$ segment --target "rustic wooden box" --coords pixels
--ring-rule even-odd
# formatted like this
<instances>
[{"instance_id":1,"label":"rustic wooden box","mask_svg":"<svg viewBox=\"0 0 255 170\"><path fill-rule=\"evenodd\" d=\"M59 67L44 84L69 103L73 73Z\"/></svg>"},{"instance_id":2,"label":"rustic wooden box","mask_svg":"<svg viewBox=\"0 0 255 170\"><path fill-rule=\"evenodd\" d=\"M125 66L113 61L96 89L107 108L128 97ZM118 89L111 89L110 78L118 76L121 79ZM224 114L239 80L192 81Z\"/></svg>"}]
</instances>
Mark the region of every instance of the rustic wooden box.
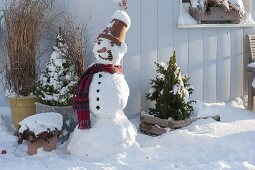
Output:
<instances>
[{"instance_id":1,"label":"rustic wooden box","mask_svg":"<svg viewBox=\"0 0 255 170\"><path fill-rule=\"evenodd\" d=\"M149 115L144 112L143 111L140 115L140 126L139 128L142 133L153 136L157 136L162 134L165 133L167 128L174 129L178 129L189 125L193 122L199 119L202 119L211 118L217 121L220 121L220 117L219 115L211 116L199 117L190 119L182 120L177 121L169 119L160 119L160 118Z\"/></svg>"},{"instance_id":2,"label":"rustic wooden box","mask_svg":"<svg viewBox=\"0 0 255 170\"><path fill-rule=\"evenodd\" d=\"M233 9L232 10L228 12L223 9L224 8L218 7L210 7L209 6L210 10L209 12L201 12L191 7L190 6L189 11L190 15L197 20L199 24L225 24L227 23L236 24L240 23L241 18L238 11L237 11Z\"/></svg>"}]
</instances>

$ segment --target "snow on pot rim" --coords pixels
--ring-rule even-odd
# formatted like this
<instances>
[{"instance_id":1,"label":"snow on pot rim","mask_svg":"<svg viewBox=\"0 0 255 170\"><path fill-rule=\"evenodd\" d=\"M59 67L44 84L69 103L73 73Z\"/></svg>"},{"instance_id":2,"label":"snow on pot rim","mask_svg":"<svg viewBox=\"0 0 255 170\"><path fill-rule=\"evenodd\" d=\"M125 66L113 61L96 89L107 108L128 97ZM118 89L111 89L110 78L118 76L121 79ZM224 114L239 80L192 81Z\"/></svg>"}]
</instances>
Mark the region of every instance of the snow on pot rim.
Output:
<instances>
[{"instance_id":1,"label":"snow on pot rim","mask_svg":"<svg viewBox=\"0 0 255 170\"><path fill-rule=\"evenodd\" d=\"M19 133L23 133L25 130L29 129L29 130L34 132L35 135L37 135L43 132L48 131L53 131L57 129L60 131L62 129L63 123L63 117L61 114L54 112L45 112L47 113L42 113L30 116L19 122L20 127L19 129Z\"/></svg>"}]
</instances>

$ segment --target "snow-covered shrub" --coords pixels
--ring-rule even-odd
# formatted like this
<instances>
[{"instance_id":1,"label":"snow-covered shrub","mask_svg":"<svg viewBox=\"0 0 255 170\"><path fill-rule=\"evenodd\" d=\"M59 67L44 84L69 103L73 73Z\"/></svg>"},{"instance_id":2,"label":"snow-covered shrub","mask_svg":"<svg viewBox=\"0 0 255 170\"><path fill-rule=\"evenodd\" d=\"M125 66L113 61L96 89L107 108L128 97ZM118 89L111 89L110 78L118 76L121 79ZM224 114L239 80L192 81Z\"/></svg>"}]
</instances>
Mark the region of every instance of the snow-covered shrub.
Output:
<instances>
[{"instance_id":1,"label":"snow-covered shrub","mask_svg":"<svg viewBox=\"0 0 255 170\"><path fill-rule=\"evenodd\" d=\"M207 5L207 0L190 0L191 6L191 7L196 9L197 10L201 12L205 12Z\"/></svg>"},{"instance_id":2,"label":"snow-covered shrub","mask_svg":"<svg viewBox=\"0 0 255 170\"><path fill-rule=\"evenodd\" d=\"M175 120L182 120L189 117L193 109L191 104L195 101L190 100L190 95L193 91L193 88L188 84L189 77L185 75L182 77L180 69L176 63L176 56L174 51L172 58L171 56L168 64L161 62L156 62L157 70L157 74L155 79L152 79L150 83L152 87L149 92L146 96L150 101L155 101L155 108L150 108L149 114L153 115L160 118L166 119L171 118Z\"/></svg>"},{"instance_id":3,"label":"snow-covered shrub","mask_svg":"<svg viewBox=\"0 0 255 170\"><path fill-rule=\"evenodd\" d=\"M51 55L50 60L46 66L45 70L39 79L36 91L36 97L41 103L53 106L62 106L71 105L71 101L73 94L74 88L77 83L78 78L75 73L74 66L69 59L68 48L63 39L60 31L56 39L56 44L53 48L53 52Z\"/></svg>"}]
</instances>

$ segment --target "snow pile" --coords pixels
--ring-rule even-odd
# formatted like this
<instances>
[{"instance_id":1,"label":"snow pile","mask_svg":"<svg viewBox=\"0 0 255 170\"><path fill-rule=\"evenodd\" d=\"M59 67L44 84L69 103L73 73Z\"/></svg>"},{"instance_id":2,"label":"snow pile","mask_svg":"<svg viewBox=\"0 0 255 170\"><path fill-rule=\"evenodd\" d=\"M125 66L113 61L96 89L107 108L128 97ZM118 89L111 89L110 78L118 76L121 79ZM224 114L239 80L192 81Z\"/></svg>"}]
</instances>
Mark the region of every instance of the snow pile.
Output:
<instances>
[{"instance_id":1,"label":"snow pile","mask_svg":"<svg viewBox=\"0 0 255 170\"><path fill-rule=\"evenodd\" d=\"M93 127L90 129L83 130L76 128L70 137L69 143L67 149L73 156L77 156L82 157L88 160L94 160L98 161L124 152L126 150L133 145L137 145L136 140L136 135L137 135L135 127L131 123L126 117L122 111L120 111L116 114L114 114L106 119L102 118L97 119Z\"/></svg>"},{"instance_id":2,"label":"snow pile","mask_svg":"<svg viewBox=\"0 0 255 170\"><path fill-rule=\"evenodd\" d=\"M63 118L61 114L53 112L48 112L46 113L42 113L30 116L26 118L20 122L19 123L20 126L19 131L21 133L26 130L29 129L29 130L34 132L35 135L37 135L45 131L54 131L56 127L59 130L63 129L62 128L63 122Z\"/></svg>"},{"instance_id":3,"label":"snow pile","mask_svg":"<svg viewBox=\"0 0 255 170\"><path fill-rule=\"evenodd\" d=\"M7 132L3 122L0 123L0 151L5 149L8 154L0 154L0 158L1 170L10 170L17 169L21 170L34 169L44 169L53 170L57 169L78 170L94 169L115 170L121 169L126 170L132 169L147 170L153 170L157 169L164 170L214 170L223 170L227 169L240 170L251 170L255 169L255 114L246 110L247 98L236 98L235 100L224 103L213 103L209 104L198 102L194 107L198 116L203 115L212 115L219 114L221 117L221 121L217 122L212 119L205 119L199 120L184 128L178 130L170 131L158 137L153 137L137 133L136 142L140 145L134 145L125 149L119 154L113 154L97 161L90 160L86 155L79 157L68 154L66 150L66 144L59 145L55 151L49 152L45 152L41 150L34 156L28 156L26 153L26 144L21 144L17 149L14 135ZM89 140L96 145L99 141L109 144L114 143L119 136L113 136L112 126L111 125L108 132L101 136L99 128L95 127L93 134L87 130L82 131L83 134L87 133L93 136ZM92 145L85 145L88 143L83 143L85 139L77 136L77 142L69 146L78 149L84 150L85 148L89 149ZM98 152L92 153L99 158L104 150L111 150L107 147L99 146ZM131 120L138 128L139 124L139 119ZM108 124L98 123L98 126L103 126L106 130ZM116 126L117 122L123 122L120 118L116 117ZM75 147L77 143L81 146L79 148Z\"/></svg>"},{"instance_id":4,"label":"snow pile","mask_svg":"<svg viewBox=\"0 0 255 170\"><path fill-rule=\"evenodd\" d=\"M195 8L199 11L205 12L204 11L206 7L207 0L190 0L191 6L193 8Z\"/></svg>"},{"instance_id":5,"label":"snow pile","mask_svg":"<svg viewBox=\"0 0 255 170\"><path fill-rule=\"evenodd\" d=\"M178 24L182 25L183 23L183 25L188 24L190 25L197 24L197 20L194 19L189 13L189 4L182 4L182 6L180 10L180 13L178 17Z\"/></svg>"},{"instance_id":6,"label":"snow pile","mask_svg":"<svg viewBox=\"0 0 255 170\"><path fill-rule=\"evenodd\" d=\"M3 144L9 142L7 141L12 141L15 137L11 134L9 132L7 128L6 129L6 124L2 117L2 115L0 115L0 146Z\"/></svg>"}]
</instances>

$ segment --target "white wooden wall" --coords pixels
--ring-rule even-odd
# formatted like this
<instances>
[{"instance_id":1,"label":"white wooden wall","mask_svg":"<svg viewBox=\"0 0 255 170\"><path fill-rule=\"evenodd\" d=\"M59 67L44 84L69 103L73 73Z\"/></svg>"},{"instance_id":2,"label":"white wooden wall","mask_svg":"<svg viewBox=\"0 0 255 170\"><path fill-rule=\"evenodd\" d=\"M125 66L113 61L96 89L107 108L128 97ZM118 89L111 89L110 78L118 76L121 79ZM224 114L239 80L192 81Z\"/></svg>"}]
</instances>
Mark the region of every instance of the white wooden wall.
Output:
<instances>
[{"instance_id":1,"label":"white wooden wall","mask_svg":"<svg viewBox=\"0 0 255 170\"><path fill-rule=\"evenodd\" d=\"M177 28L177 23L179 12L179 0L128 0L129 6L127 11L132 21L131 27L126 36L126 42L128 45L128 51L123 61L124 71L131 92L127 108L125 109L125 113L130 116L143 110L148 110L150 103L146 100L145 95L150 89L149 80L155 77L155 61L162 61L167 62L175 49L177 56L177 63L180 67L183 74L188 74L191 78L190 83L194 86L195 90L192 98L196 100L201 100L205 102L217 102L224 101L247 94L247 80L244 65L248 62L246 35L249 33L255 33L255 28ZM93 46L94 41L99 33L105 28L114 11L119 8L117 3L112 2L115 0L56 0L58 6L68 11L76 18L78 22L87 23L90 16L89 27L89 31L91 46ZM255 9L255 3L252 3L252 9Z\"/></svg>"}]
</instances>

